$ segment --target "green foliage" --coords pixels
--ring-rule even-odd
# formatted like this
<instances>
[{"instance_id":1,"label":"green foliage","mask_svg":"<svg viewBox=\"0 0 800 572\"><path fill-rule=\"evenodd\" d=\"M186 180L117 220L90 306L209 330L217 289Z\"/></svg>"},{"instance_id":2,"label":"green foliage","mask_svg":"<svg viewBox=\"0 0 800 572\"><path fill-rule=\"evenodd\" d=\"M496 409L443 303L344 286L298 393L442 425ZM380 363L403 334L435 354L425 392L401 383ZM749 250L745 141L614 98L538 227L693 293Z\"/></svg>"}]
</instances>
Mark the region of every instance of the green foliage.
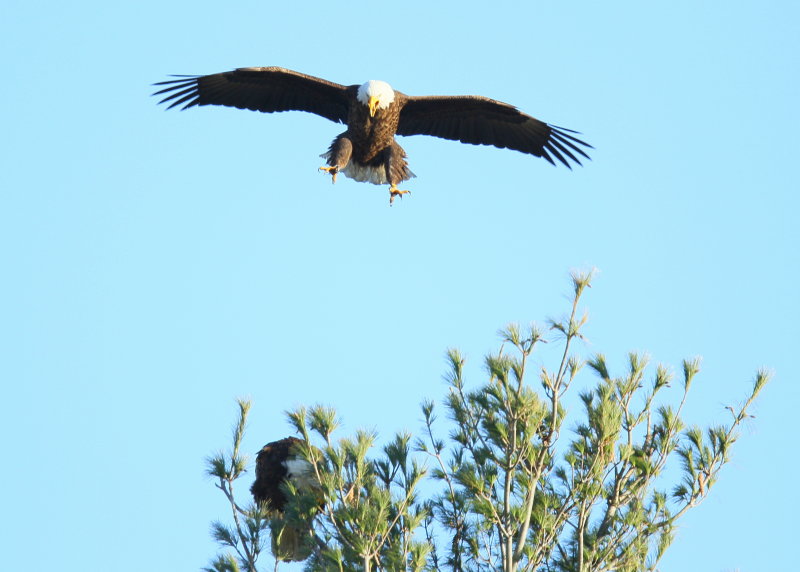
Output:
<instances>
[{"instance_id":1,"label":"green foliage","mask_svg":"<svg viewBox=\"0 0 800 572\"><path fill-rule=\"evenodd\" d=\"M321 442L316 454L310 454L314 449L304 451L315 470L325 493L325 506L318 520L318 530L323 546L309 561L308 570L346 570L361 569L424 570L428 547L414 538L414 532L419 528L427 513L416 499L416 489L426 473L411 455L410 435L399 434L383 448L382 455L373 461L367 458L377 436L360 430L354 439L333 440L333 412L319 407L289 413L290 420L307 442L316 436Z\"/></svg>"},{"instance_id":2,"label":"green foliage","mask_svg":"<svg viewBox=\"0 0 800 572\"><path fill-rule=\"evenodd\" d=\"M233 430L233 444L230 452L222 452L207 458L207 474L216 479L215 486L223 492L231 506L233 526L227 526L219 522L212 523L211 533L216 542L229 551L215 557L209 568L203 569L210 572L257 572L256 562L264 547L264 541L269 524L269 519L263 507L259 507L250 502L242 508L235 500L234 487L235 481L243 475L249 462L249 458L239 453L251 404L244 400L238 400L239 412L238 420Z\"/></svg>"},{"instance_id":3,"label":"green foliage","mask_svg":"<svg viewBox=\"0 0 800 572\"><path fill-rule=\"evenodd\" d=\"M236 559L231 554L225 554L217 557L208 568L203 568L204 572L239 572L240 568Z\"/></svg>"},{"instance_id":4,"label":"green foliage","mask_svg":"<svg viewBox=\"0 0 800 572\"><path fill-rule=\"evenodd\" d=\"M700 366L699 359L683 361L681 392L676 404L664 403L664 390L671 387L673 375L663 364L652 368L646 355L630 353L623 372L613 375L602 353L581 360L572 349L587 319L578 312L580 297L590 285L592 274L574 274L570 315L548 323L562 347L554 367L539 367L531 373L532 354L546 339L541 328L510 325L500 332L501 350L484 358L487 381L471 390L465 378L465 358L455 349L448 350L447 393L442 406L450 423L447 439L439 434L437 408L432 400L422 403L423 435L398 434L376 453L376 433L359 431L352 437L334 437L339 425L335 410L318 406L287 412L288 420L302 440L301 453L313 466L321 490L311 496L288 485L286 514L270 519L251 505L241 509L233 499L233 482L242 475L248 462L238 452L250 403L241 402L232 452L210 458L208 471L231 502L234 526L213 523L212 537L232 553L217 557L209 571L254 570L268 525L292 526L314 521L314 540L306 570L354 570L553 571L566 572L654 570L672 541L678 519L708 496L730 454L739 426L750 417L748 410L770 376L766 371L758 371L749 397L740 407L728 407L730 421L704 428L685 427L680 415ZM562 401L585 364L598 380L578 394L582 411L568 416Z\"/></svg>"}]
</instances>

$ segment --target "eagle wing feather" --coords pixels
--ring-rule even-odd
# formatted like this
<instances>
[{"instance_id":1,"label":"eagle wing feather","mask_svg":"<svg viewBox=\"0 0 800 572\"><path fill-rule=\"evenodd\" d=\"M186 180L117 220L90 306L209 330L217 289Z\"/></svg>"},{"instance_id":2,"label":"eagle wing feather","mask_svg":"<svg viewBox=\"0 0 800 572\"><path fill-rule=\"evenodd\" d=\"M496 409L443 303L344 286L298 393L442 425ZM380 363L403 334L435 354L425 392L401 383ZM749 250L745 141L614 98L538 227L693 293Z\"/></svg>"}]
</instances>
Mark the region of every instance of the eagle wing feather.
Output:
<instances>
[{"instance_id":1,"label":"eagle wing feather","mask_svg":"<svg viewBox=\"0 0 800 572\"><path fill-rule=\"evenodd\" d=\"M574 136L575 131L550 125L521 112L514 106L482 96L420 96L409 97L400 114L397 135L428 135L473 144L492 145L496 147L512 149L544 158L554 165L553 157L571 169L570 160L580 165L580 157L590 159L582 147L593 148L588 144Z\"/></svg>"},{"instance_id":2,"label":"eagle wing feather","mask_svg":"<svg viewBox=\"0 0 800 572\"><path fill-rule=\"evenodd\" d=\"M168 86L152 94L165 96L159 103L170 103L168 110L179 105L184 109L200 105L219 105L265 112L277 112L295 110L313 113L335 122L344 123L347 119L348 110L347 87L330 81L279 67L257 67L253 68L240 68L232 71L203 76L173 76L179 78L154 84L160 86Z\"/></svg>"}]
</instances>

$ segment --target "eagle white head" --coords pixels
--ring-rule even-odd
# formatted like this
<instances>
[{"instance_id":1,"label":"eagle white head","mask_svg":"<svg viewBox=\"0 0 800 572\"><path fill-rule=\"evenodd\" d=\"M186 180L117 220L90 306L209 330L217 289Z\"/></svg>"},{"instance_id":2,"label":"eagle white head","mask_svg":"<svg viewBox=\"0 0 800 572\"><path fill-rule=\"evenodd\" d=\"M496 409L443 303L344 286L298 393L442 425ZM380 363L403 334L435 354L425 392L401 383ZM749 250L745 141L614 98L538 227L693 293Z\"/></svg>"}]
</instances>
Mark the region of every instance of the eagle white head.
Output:
<instances>
[{"instance_id":1,"label":"eagle white head","mask_svg":"<svg viewBox=\"0 0 800 572\"><path fill-rule=\"evenodd\" d=\"M378 109L384 109L388 108L395 98L394 91L388 83L378 80L370 80L360 86L358 90L357 97L358 101L369 107L370 112L370 116L374 116Z\"/></svg>"},{"instance_id":2,"label":"eagle white head","mask_svg":"<svg viewBox=\"0 0 800 572\"><path fill-rule=\"evenodd\" d=\"M287 459L284 463L289 477L299 489L303 489L318 488L319 484L314 473L313 467L307 460L297 457L293 457Z\"/></svg>"}]
</instances>

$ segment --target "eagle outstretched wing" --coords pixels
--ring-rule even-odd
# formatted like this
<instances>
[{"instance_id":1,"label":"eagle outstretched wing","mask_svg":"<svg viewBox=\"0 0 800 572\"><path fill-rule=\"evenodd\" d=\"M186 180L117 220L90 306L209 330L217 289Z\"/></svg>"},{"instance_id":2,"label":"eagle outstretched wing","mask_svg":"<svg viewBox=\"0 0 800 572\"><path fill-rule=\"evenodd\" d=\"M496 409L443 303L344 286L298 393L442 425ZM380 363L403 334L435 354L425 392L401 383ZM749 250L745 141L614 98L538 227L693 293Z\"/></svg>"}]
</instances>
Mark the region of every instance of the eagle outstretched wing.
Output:
<instances>
[{"instance_id":1,"label":"eagle outstretched wing","mask_svg":"<svg viewBox=\"0 0 800 572\"><path fill-rule=\"evenodd\" d=\"M348 111L347 87L330 81L279 67L252 67L204 76L173 76L179 78L153 84L159 86L167 86L152 95L166 95L159 103L170 103L168 109L182 105L182 109L200 105L219 105L265 112L277 112L294 110L310 112L340 123L346 122Z\"/></svg>"},{"instance_id":2,"label":"eagle outstretched wing","mask_svg":"<svg viewBox=\"0 0 800 572\"><path fill-rule=\"evenodd\" d=\"M414 97L410 96L402 109L396 134L401 135L427 135L474 144L491 145L515 150L541 157L555 165L554 158L571 169L570 160L581 166L580 156L590 159L581 147L592 148L589 144L575 137L575 131L550 125L523 113L511 105L481 96L434 96Z\"/></svg>"}]
</instances>

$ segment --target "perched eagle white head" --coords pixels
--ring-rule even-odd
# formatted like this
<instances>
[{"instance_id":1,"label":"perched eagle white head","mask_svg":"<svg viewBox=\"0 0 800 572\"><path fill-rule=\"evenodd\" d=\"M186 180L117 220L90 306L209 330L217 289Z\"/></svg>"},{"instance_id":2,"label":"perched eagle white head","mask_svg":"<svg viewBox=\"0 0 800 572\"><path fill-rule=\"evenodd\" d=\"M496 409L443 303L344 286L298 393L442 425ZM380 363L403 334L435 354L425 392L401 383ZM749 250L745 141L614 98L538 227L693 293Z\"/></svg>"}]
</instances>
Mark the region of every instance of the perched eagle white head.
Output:
<instances>
[{"instance_id":1,"label":"perched eagle white head","mask_svg":"<svg viewBox=\"0 0 800 572\"><path fill-rule=\"evenodd\" d=\"M374 116L378 109L386 109L394 102L395 96L395 92L388 83L378 80L369 80L360 86L357 93L357 100L370 108L370 116Z\"/></svg>"},{"instance_id":2,"label":"perched eagle white head","mask_svg":"<svg viewBox=\"0 0 800 572\"><path fill-rule=\"evenodd\" d=\"M293 457L295 458L288 458L284 462L289 480L291 480L298 489L307 490L319 488L319 483L316 477L312 464L301 458Z\"/></svg>"}]
</instances>

